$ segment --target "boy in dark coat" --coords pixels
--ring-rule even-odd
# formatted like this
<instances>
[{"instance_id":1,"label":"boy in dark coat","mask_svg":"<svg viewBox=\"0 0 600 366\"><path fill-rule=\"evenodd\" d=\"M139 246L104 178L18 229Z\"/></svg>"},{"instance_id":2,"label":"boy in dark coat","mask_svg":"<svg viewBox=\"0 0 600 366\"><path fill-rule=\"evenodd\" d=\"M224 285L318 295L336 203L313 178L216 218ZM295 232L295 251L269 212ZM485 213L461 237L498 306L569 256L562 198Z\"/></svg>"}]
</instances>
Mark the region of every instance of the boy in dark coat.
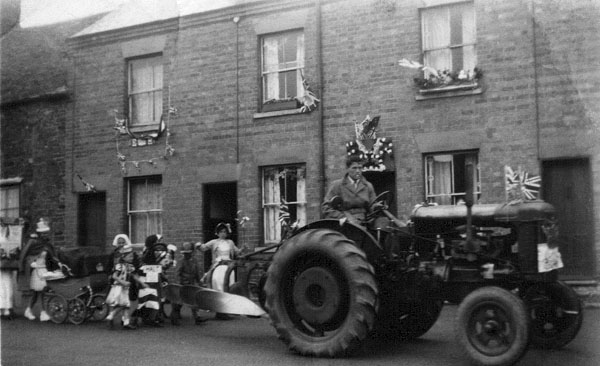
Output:
<instances>
[{"instance_id":1,"label":"boy in dark coat","mask_svg":"<svg viewBox=\"0 0 600 366\"><path fill-rule=\"evenodd\" d=\"M197 261L193 256L193 244L190 242L184 242L182 248L181 253L183 254L183 258L177 267L176 272L180 285L191 285L198 286L201 281L201 273ZM182 304L173 304L173 311L171 317L171 321L173 325L178 325L180 324ZM197 325L205 321L206 320L198 316L198 307L191 307L191 311Z\"/></svg>"}]
</instances>

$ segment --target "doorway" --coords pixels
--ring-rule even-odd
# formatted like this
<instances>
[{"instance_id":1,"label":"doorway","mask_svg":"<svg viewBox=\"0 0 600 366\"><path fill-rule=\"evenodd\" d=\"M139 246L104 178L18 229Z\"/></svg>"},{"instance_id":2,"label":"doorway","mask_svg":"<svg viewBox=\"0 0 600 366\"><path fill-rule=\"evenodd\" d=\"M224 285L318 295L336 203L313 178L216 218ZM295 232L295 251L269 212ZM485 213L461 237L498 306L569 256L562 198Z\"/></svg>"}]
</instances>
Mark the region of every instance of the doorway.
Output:
<instances>
[{"instance_id":1,"label":"doorway","mask_svg":"<svg viewBox=\"0 0 600 366\"><path fill-rule=\"evenodd\" d=\"M203 231L204 243L215 238L215 228L219 222L230 223L232 230L231 238L239 247L237 229L235 220L237 212L237 182L224 182L218 183L204 184L203 199L204 204L203 211ZM204 257L204 269L210 268L212 257L210 252L206 250Z\"/></svg>"},{"instance_id":2,"label":"doorway","mask_svg":"<svg viewBox=\"0 0 600 366\"><path fill-rule=\"evenodd\" d=\"M542 193L544 200L550 203L555 207L559 226L559 245L565 267L559 271L562 279L584 279L593 277L595 273L594 223L593 198L591 184L590 161L586 158L549 160L542 162Z\"/></svg>"},{"instance_id":3,"label":"doorway","mask_svg":"<svg viewBox=\"0 0 600 366\"><path fill-rule=\"evenodd\" d=\"M104 247L106 244L106 196L105 192L98 192L94 193L84 193L79 195L78 200L78 246L85 246Z\"/></svg>"},{"instance_id":4,"label":"doorway","mask_svg":"<svg viewBox=\"0 0 600 366\"><path fill-rule=\"evenodd\" d=\"M366 171L362 173L366 180L370 182L373 186L376 194L378 195L386 191L389 191L388 198L389 211L397 216L397 212L396 193L396 178L395 171L384 171L380 172L370 171Z\"/></svg>"}]
</instances>

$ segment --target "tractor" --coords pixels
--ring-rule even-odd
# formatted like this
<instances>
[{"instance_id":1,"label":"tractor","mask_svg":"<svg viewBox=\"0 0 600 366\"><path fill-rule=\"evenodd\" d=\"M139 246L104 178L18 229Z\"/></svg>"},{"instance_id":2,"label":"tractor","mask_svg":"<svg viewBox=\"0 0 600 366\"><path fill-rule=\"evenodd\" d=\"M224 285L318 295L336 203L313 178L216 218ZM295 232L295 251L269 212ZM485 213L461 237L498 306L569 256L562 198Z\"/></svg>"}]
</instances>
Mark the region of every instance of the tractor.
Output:
<instances>
[{"instance_id":1,"label":"tractor","mask_svg":"<svg viewBox=\"0 0 600 366\"><path fill-rule=\"evenodd\" d=\"M541 200L512 202L499 204L473 204L473 188L468 186L464 205L449 206L424 204L416 206L407 222L401 221L387 210L387 191L378 196L371 212L362 224L330 219L318 220L292 232L281 243L266 249L276 249L266 262L257 261L250 271L259 268L261 275L248 276L232 286L231 292L246 295L252 293L265 309L279 337L291 350L303 355L317 357L336 357L349 355L369 337L393 337L397 339L410 339L422 336L436 323L444 304L458 304L455 328L456 337L471 362L481 365L512 365L523 356L529 345L545 348L561 348L575 338L582 323L583 315L581 302L573 290L558 279L557 271L562 265L557 245L558 229L553 206ZM251 262L252 253L240 260Z\"/></svg>"}]
</instances>

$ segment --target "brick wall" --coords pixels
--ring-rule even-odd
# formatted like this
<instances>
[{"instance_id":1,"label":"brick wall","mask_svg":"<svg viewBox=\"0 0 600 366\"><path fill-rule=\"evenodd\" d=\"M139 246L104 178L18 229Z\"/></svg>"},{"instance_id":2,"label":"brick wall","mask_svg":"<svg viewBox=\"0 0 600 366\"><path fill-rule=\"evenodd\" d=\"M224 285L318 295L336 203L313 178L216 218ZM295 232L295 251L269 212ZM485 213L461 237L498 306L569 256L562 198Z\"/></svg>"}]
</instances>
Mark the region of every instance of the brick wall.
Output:
<instances>
[{"instance_id":1,"label":"brick wall","mask_svg":"<svg viewBox=\"0 0 600 366\"><path fill-rule=\"evenodd\" d=\"M2 146L2 178L9 178L19 177L24 179L20 185L21 193L21 216L25 221L24 237L35 228L35 224L40 217L45 217L49 219L53 230L52 239L57 246L65 244L64 232L65 186L65 123L68 105L67 101L39 101L29 103L12 105L3 107L1 116L2 124L1 142Z\"/></svg>"},{"instance_id":2,"label":"brick wall","mask_svg":"<svg viewBox=\"0 0 600 366\"><path fill-rule=\"evenodd\" d=\"M322 2L322 86L318 80L316 10L313 4L305 5L288 1L256 12L249 8L242 14L230 9L212 17L198 15L179 20L178 28L159 31L165 35L165 106L169 98L180 114L170 120L170 144L177 150L174 156L153 166L129 167L123 175L116 158L112 109L125 110L125 64L120 43L145 36L124 32L122 39L82 43L74 46L76 91L75 130L67 132L67 177L77 171L107 195L108 239L126 228L124 177L159 173L163 175L164 233L170 243L202 239L202 185L207 182L238 181L238 209L251 218L244 235L251 246L262 244L260 166L295 162L307 164L307 193L309 221L319 217L320 190L319 113L257 118L259 98L259 35L275 30L282 19L293 19L305 29L306 76L313 90L323 89L321 109L325 128L325 184L342 175L346 141L354 139L354 122L362 120L367 114L381 116L379 135L394 139L397 214L408 214L414 205L424 200L422 153L478 147L482 180L482 203L504 201L503 165L521 166L533 174L540 174L536 125L543 120L542 139L579 135L598 130L597 79L592 65L598 54L597 39L588 33L596 32L593 1L572 4L564 18L555 20L556 14L565 14L562 1L534 2L538 24L532 24L531 1L476 1L478 64L484 71L482 94L417 101L412 80L418 72L397 66L398 59L420 60L420 22L418 8L424 2L415 0L399 2L347 0ZM163 154L163 136L156 145L141 148L121 147L128 159L143 160ZM74 239L76 224L76 194L69 193L65 196L67 239ZM599 180L598 147L588 147L587 154L592 155L594 182ZM572 18L578 19L577 32L569 32ZM536 71L542 93L535 95ZM594 183L595 197L600 197L600 184ZM231 21L234 15L241 16L238 25ZM68 188L75 192L83 188L76 185Z\"/></svg>"}]
</instances>

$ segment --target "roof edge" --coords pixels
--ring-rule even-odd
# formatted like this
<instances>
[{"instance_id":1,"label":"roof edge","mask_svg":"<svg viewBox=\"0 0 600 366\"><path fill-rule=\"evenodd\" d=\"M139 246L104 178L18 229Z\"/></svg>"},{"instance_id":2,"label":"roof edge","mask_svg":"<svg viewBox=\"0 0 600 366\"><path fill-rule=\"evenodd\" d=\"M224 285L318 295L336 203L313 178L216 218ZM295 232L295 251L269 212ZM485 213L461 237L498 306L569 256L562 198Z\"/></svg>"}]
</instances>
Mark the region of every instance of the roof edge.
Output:
<instances>
[{"instance_id":1,"label":"roof edge","mask_svg":"<svg viewBox=\"0 0 600 366\"><path fill-rule=\"evenodd\" d=\"M158 33L166 32L176 30L179 28L179 17L162 20L115 29L97 33L73 36L66 39L67 44L74 47L84 47L90 45L94 45L106 43L151 35L155 35Z\"/></svg>"},{"instance_id":2,"label":"roof edge","mask_svg":"<svg viewBox=\"0 0 600 366\"><path fill-rule=\"evenodd\" d=\"M19 98L11 99L1 102L0 106L5 107L18 105L31 103L39 101L43 101L64 99L70 97L70 92L66 85L63 85L51 91L46 93L32 95Z\"/></svg>"}]
</instances>

